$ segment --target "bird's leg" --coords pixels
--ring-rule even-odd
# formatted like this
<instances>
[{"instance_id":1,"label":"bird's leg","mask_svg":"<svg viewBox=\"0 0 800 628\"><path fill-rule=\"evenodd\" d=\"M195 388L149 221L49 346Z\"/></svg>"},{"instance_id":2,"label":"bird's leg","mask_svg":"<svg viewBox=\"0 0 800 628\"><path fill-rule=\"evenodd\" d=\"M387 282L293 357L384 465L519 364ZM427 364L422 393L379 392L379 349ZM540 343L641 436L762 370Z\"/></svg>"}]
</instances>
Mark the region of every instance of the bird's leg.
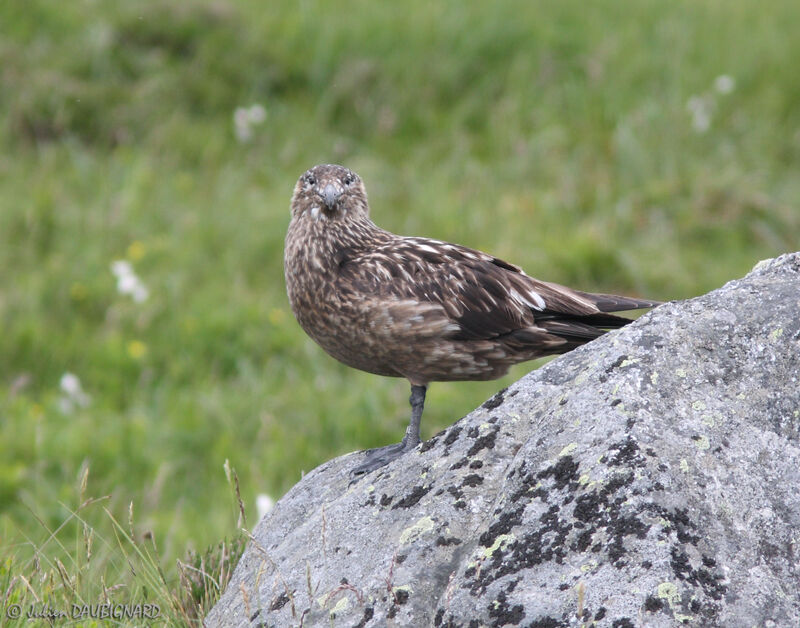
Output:
<instances>
[{"instance_id":1,"label":"bird's leg","mask_svg":"<svg viewBox=\"0 0 800 628\"><path fill-rule=\"evenodd\" d=\"M420 426L426 393L426 386L411 385L411 395L409 399L412 411L411 418L402 442L406 450L413 448L420 443Z\"/></svg>"},{"instance_id":2,"label":"bird's leg","mask_svg":"<svg viewBox=\"0 0 800 628\"><path fill-rule=\"evenodd\" d=\"M423 385L411 385L411 392L410 401L412 411L411 418L403 439L400 443L366 451L366 461L351 471L351 481L357 480L361 476L384 466L417 446L420 442L420 427L427 387Z\"/></svg>"}]
</instances>

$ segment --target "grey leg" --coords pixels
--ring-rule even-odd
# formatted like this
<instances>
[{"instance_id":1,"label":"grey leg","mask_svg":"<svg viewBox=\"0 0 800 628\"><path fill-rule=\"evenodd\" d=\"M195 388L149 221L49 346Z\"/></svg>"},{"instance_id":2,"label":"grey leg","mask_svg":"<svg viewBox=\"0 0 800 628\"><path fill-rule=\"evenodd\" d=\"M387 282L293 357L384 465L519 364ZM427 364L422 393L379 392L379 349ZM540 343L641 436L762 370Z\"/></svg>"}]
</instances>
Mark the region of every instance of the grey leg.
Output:
<instances>
[{"instance_id":1,"label":"grey leg","mask_svg":"<svg viewBox=\"0 0 800 628\"><path fill-rule=\"evenodd\" d=\"M351 483L357 480L362 476L381 467L398 458L408 451L415 448L420 442L420 427L427 387L412 385L411 390L410 402L412 411L410 421L403 439L400 443L366 451L365 462L351 471Z\"/></svg>"},{"instance_id":2,"label":"grey leg","mask_svg":"<svg viewBox=\"0 0 800 628\"><path fill-rule=\"evenodd\" d=\"M411 418L404 437L402 443L408 450L420 443L420 426L426 393L426 386L411 386L411 395L409 400L412 410Z\"/></svg>"}]
</instances>

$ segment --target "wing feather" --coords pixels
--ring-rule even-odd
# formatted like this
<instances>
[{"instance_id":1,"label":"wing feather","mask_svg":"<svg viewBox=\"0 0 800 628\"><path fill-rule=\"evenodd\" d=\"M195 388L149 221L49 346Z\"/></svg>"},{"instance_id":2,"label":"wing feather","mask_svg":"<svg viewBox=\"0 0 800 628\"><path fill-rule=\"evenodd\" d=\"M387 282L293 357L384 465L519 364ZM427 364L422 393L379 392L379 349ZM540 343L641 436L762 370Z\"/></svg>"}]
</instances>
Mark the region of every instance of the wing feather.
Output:
<instances>
[{"instance_id":1,"label":"wing feather","mask_svg":"<svg viewBox=\"0 0 800 628\"><path fill-rule=\"evenodd\" d=\"M339 262L340 280L353 287L355 293L370 294L383 299L411 300L440 306L442 314L453 324L448 337L459 340L489 340L528 330L540 340L553 335L570 340L588 340L602 334L602 328L614 328L626 323L628 319L602 313L650 306L654 303L610 295L594 295L529 277L517 266L473 249L426 238L399 237L362 253L351 251Z\"/></svg>"}]
</instances>

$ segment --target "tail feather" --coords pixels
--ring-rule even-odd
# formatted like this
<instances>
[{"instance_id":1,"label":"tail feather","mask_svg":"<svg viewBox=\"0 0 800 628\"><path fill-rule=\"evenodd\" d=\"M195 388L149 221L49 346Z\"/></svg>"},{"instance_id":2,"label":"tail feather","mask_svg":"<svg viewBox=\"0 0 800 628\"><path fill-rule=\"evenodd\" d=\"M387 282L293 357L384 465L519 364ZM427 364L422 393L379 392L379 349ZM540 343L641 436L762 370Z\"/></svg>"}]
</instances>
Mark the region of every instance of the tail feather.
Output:
<instances>
[{"instance_id":1,"label":"tail feather","mask_svg":"<svg viewBox=\"0 0 800 628\"><path fill-rule=\"evenodd\" d=\"M620 328L632 322L632 319L610 313L612 312L632 310L653 307L661 303L656 301L635 299L613 295L586 293L579 293L584 297L594 302L600 313L582 315L548 311L536 315L536 326L567 342L558 348L558 352L566 352L601 336L607 331Z\"/></svg>"},{"instance_id":2,"label":"tail feather","mask_svg":"<svg viewBox=\"0 0 800 628\"><path fill-rule=\"evenodd\" d=\"M548 329L553 325L569 325L580 326L581 328L588 327L598 330L609 329L617 329L622 327L631 322L632 319L604 312L602 313L583 315L575 315L545 312L545 314L536 316L536 322L538 326Z\"/></svg>"},{"instance_id":3,"label":"tail feather","mask_svg":"<svg viewBox=\"0 0 800 628\"><path fill-rule=\"evenodd\" d=\"M537 325L545 330L550 334L557 336L565 340L572 340L583 343L596 338L604 334L606 330L577 320L547 320L542 322L537 321ZM630 322L627 318L625 322Z\"/></svg>"},{"instance_id":4,"label":"tail feather","mask_svg":"<svg viewBox=\"0 0 800 628\"><path fill-rule=\"evenodd\" d=\"M632 298L606 294L590 293L580 292L581 296L585 297L592 301L601 312L613 312L633 310L654 307L662 303L658 301L637 299Z\"/></svg>"}]
</instances>

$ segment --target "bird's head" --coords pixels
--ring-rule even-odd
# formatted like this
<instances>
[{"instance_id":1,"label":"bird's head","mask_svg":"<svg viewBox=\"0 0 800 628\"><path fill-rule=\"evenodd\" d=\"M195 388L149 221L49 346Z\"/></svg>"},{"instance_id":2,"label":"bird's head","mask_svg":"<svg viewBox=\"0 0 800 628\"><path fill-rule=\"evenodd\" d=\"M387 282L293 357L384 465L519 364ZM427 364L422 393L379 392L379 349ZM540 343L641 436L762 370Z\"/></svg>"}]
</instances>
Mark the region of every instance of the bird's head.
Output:
<instances>
[{"instance_id":1,"label":"bird's head","mask_svg":"<svg viewBox=\"0 0 800 628\"><path fill-rule=\"evenodd\" d=\"M366 192L362 182L356 173L340 165L323 164L315 166L304 173L297 181L291 203L292 219L305 219L315 221L327 221L357 219L368 216L369 211Z\"/></svg>"}]
</instances>

